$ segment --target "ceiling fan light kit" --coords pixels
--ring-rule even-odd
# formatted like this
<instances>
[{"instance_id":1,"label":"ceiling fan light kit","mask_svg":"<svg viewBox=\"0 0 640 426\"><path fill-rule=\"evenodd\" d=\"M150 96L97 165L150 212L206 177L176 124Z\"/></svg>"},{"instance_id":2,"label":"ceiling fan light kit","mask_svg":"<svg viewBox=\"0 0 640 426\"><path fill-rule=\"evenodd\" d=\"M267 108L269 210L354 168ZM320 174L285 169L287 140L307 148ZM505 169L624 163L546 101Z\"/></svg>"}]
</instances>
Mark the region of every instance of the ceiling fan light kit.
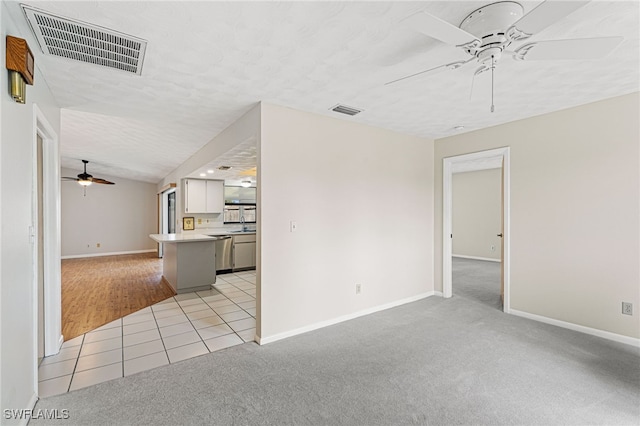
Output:
<instances>
[{"instance_id":1,"label":"ceiling fan light kit","mask_svg":"<svg viewBox=\"0 0 640 426\"><path fill-rule=\"evenodd\" d=\"M516 60L583 60L598 59L604 57L623 41L623 37L604 37L567 40L552 40L531 42L518 47L515 51L506 50L512 43L526 40L585 5L590 1L560 1L546 0L526 14L522 5L514 1L501 1L485 5L468 14L457 27L441 19L426 12L419 12L403 20L404 24L419 32L460 49L472 57L465 61L458 61L424 70L386 83L386 85L444 69L457 70L475 59L480 66L473 74L471 86L473 89L473 78L486 71L492 71L491 86L491 112L494 112L494 76L497 63L505 54Z\"/></svg>"},{"instance_id":2,"label":"ceiling fan light kit","mask_svg":"<svg viewBox=\"0 0 640 426\"><path fill-rule=\"evenodd\" d=\"M501 52L510 42L505 29L512 28L513 23L522 17L524 9L518 2L506 1L487 5L476 10L469 14L461 23L459 28L466 32L479 38L471 42L463 48L471 55L476 56L480 60L483 53L485 58L488 56L485 51L489 49Z\"/></svg>"},{"instance_id":3,"label":"ceiling fan light kit","mask_svg":"<svg viewBox=\"0 0 640 426\"><path fill-rule=\"evenodd\" d=\"M64 177L61 179L75 181L83 187L84 194L82 195L86 196L86 188L94 183L100 184L115 185L115 183L105 180L105 179L93 177L91 174L88 174L86 169L89 162L88 160L81 160L84 165L84 169L83 173L78 174L77 177Z\"/></svg>"}]
</instances>

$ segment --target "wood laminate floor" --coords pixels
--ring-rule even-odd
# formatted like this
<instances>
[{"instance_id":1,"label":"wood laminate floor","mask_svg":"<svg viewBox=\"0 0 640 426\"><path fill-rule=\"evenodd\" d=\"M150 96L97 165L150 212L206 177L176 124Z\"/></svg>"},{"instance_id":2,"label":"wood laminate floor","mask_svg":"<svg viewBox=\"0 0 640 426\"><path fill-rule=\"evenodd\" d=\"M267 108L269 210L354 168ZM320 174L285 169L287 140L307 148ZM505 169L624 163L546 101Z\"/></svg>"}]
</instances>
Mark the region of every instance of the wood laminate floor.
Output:
<instances>
[{"instance_id":1,"label":"wood laminate floor","mask_svg":"<svg viewBox=\"0 0 640 426\"><path fill-rule=\"evenodd\" d=\"M156 253L137 254L71 259L62 259L62 330L65 341L69 340L117 319L171 297L175 294L168 284L162 280L162 259L158 258Z\"/></svg>"}]
</instances>

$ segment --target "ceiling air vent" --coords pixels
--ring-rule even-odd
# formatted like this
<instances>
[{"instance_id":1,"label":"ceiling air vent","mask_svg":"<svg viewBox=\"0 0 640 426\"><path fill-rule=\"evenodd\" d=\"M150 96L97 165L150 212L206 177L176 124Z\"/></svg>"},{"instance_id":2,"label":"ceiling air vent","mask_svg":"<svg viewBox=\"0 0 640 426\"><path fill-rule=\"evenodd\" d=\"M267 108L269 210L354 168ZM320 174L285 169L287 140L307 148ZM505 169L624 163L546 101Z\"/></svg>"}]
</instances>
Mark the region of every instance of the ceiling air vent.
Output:
<instances>
[{"instance_id":1,"label":"ceiling air vent","mask_svg":"<svg viewBox=\"0 0 640 426\"><path fill-rule=\"evenodd\" d=\"M340 113L348 115L353 116L363 111L361 110L343 105L339 104L331 108L331 110Z\"/></svg>"},{"instance_id":2,"label":"ceiling air vent","mask_svg":"<svg viewBox=\"0 0 640 426\"><path fill-rule=\"evenodd\" d=\"M233 167L229 166L219 166L218 169L222 171L230 170Z\"/></svg>"},{"instance_id":3,"label":"ceiling air vent","mask_svg":"<svg viewBox=\"0 0 640 426\"><path fill-rule=\"evenodd\" d=\"M39 43L43 53L129 72L140 75L147 42L141 39L94 25L54 15L44 11L25 5L21 5L34 34Z\"/></svg>"}]
</instances>

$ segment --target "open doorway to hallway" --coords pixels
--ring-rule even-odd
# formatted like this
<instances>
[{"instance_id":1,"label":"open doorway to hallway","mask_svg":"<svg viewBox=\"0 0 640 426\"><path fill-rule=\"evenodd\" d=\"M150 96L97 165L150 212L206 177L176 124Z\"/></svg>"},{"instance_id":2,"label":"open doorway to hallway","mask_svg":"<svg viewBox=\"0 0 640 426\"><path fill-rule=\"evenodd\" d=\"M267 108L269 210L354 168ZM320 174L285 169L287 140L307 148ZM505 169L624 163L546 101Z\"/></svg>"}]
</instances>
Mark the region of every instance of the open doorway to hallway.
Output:
<instances>
[{"instance_id":1,"label":"open doorway to hallway","mask_svg":"<svg viewBox=\"0 0 640 426\"><path fill-rule=\"evenodd\" d=\"M465 297L498 309L502 310L501 287L501 273L502 247L500 234L502 233L502 168L500 162L495 162L498 168L454 173L452 183L452 227L453 231L452 246L452 278L453 294Z\"/></svg>"},{"instance_id":2,"label":"open doorway to hallway","mask_svg":"<svg viewBox=\"0 0 640 426\"><path fill-rule=\"evenodd\" d=\"M510 313L510 300L509 296L510 282L510 147L505 147L449 157L443 159L443 199L442 272L443 270L442 281L443 297L447 298L453 296L453 261L454 231L453 227L454 217L454 174L459 173L473 172L483 170L500 169L500 226L496 232L495 225L484 225L485 229L481 230L485 236L479 245L493 253L497 252L499 245L501 254L500 271L500 291L499 295L503 303L501 308L505 313ZM492 241L488 240L486 236L493 232L499 239L499 244ZM463 209L473 213L478 207L473 204ZM482 260L487 260L486 256L466 256Z\"/></svg>"}]
</instances>

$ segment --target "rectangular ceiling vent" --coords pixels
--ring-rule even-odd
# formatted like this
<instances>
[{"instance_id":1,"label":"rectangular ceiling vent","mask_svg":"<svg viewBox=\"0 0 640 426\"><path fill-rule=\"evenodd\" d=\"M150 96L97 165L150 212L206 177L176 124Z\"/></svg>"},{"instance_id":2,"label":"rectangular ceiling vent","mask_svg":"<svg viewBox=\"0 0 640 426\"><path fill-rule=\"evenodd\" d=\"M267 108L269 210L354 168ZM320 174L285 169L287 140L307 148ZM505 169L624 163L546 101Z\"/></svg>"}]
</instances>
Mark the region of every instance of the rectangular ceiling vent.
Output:
<instances>
[{"instance_id":1,"label":"rectangular ceiling vent","mask_svg":"<svg viewBox=\"0 0 640 426\"><path fill-rule=\"evenodd\" d=\"M229 166L226 166L222 165L224 166L219 166L218 169L222 171L230 170L233 167Z\"/></svg>"},{"instance_id":2,"label":"rectangular ceiling vent","mask_svg":"<svg viewBox=\"0 0 640 426\"><path fill-rule=\"evenodd\" d=\"M141 39L94 25L54 15L49 13L23 4L22 8L34 34L39 43L43 53L120 70L140 75L147 42Z\"/></svg>"},{"instance_id":3,"label":"rectangular ceiling vent","mask_svg":"<svg viewBox=\"0 0 640 426\"><path fill-rule=\"evenodd\" d=\"M361 110L343 105L339 104L331 108L331 110L340 113L348 115L353 116L363 111Z\"/></svg>"}]
</instances>

